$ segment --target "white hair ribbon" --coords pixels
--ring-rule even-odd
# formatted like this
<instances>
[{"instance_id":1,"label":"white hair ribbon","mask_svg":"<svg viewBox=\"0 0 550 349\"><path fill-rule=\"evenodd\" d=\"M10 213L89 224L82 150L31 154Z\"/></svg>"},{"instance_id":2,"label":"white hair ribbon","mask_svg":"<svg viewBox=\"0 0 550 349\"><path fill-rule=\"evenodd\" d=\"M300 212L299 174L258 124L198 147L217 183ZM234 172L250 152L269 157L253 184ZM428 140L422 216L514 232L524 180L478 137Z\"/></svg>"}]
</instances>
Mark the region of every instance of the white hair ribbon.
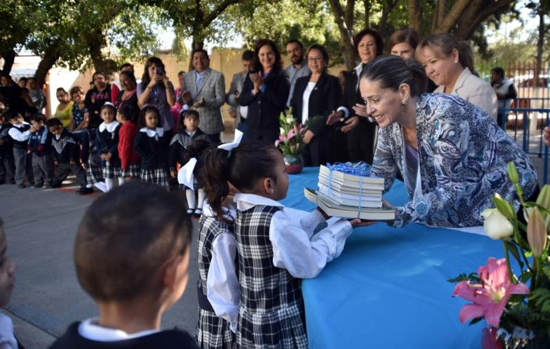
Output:
<instances>
[{"instance_id":1,"label":"white hair ribbon","mask_svg":"<svg viewBox=\"0 0 550 349\"><path fill-rule=\"evenodd\" d=\"M183 185L191 189L192 190L194 190L194 177L193 172L195 167L197 163L197 159L196 158L192 158L182 167L181 167L178 173L178 183Z\"/></svg>"},{"instance_id":2,"label":"white hair ribbon","mask_svg":"<svg viewBox=\"0 0 550 349\"><path fill-rule=\"evenodd\" d=\"M239 146L243 136L243 133L239 130L235 130L235 134L233 142L229 143L222 144L218 146L218 149L221 149L231 152L231 150Z\"/></svg>"}]
</instances>

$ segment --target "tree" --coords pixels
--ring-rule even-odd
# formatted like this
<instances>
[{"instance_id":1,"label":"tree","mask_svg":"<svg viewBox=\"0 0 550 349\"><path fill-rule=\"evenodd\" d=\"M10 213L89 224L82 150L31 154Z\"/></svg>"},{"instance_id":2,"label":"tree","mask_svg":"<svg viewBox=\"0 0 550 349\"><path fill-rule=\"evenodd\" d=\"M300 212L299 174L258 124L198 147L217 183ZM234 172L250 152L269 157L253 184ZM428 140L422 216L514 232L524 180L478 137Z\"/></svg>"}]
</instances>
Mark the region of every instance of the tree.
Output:
<instances>
[{"instance_id":1,"label":"tree","mask_svg":"<svg viewBox=\"0 0 550 349\"><path fill-rule=\"evenodd\" d=\"M537 44L536 63L534 77L533 86L539 86L538 80L543 69L543 54L544 48L545 38L550 29L550 24L546 23L545 18L550 12L550 0L541 0L539 1L533 1L527 4L526 7L531 9L532 11L531 15L534 17L538 17L539 21L537 31Z\"/></svg>"}]
</instances>

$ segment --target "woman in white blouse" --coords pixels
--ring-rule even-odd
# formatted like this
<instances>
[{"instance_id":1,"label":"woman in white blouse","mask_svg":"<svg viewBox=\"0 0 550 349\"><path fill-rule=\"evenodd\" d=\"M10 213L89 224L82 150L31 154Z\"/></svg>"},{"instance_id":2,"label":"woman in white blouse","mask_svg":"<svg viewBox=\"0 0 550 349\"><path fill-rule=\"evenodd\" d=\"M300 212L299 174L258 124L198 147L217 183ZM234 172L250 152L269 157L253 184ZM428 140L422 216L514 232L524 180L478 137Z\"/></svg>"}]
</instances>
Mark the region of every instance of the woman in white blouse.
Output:
<instances>
[{"instance_id":1,"label":"woman in white blouse","mask_svg":"<svg viewBox=\"0 0 550 349\"><path fill-rule=\"evenodd\" d=\"M308 128L303 135L304 141L307 145L302 154L306 166L318 166L329 161L330 149L330 140L329 134L330 126L326 125L327 117L338 107L341 95L341 90L338 78L327 73L327 69L329 58L326 48L322 45L314 44L308 49L306 57L311 74L297 80L292 99L291 101L292 113L297 119L299 124L308 125ZM315 122L312 121L316 118Z\"/></svg>"},{"instance_id":2,"label":"woman in white blouse","mask_svg":"<svg viewBox=\"0 0 550 349\"><path fill-rule=\"evenodd\" d=\"M473 104L479 107L488 114L495 120L497 119L498 103L497 97L491 85L473 74L473 53L468 42L457 40L452 34L433 34L429 36L418 45L416 55L418 60L424 65L427 76L439 87L433 93L444 93L456 95Z\"/></svg>"}]
</instances>

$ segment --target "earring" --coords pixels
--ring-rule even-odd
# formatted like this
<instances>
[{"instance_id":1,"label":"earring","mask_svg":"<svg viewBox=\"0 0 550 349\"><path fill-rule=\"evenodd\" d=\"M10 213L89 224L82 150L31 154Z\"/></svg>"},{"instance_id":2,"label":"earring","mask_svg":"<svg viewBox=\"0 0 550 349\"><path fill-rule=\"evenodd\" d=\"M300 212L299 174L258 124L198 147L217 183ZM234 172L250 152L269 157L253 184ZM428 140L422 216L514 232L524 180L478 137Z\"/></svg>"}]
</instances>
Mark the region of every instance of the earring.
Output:
<instances>
[{"instance_id":1,"label":"earring","mask_svg":"<svg viewBox=\"0 0 550 349\"><path fill-rule=\"evenodd\" d=\"M407 102L408 101L402 101L401 105L404 106L406 106Z\"/></svg>"}]
</instances>

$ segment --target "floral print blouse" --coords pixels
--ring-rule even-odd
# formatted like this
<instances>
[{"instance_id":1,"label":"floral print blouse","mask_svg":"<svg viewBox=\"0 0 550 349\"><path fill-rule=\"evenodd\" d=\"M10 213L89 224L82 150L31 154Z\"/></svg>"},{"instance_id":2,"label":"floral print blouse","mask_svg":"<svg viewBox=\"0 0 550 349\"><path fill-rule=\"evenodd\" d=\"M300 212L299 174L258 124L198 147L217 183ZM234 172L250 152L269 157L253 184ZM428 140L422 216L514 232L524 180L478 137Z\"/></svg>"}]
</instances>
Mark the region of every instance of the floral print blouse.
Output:
<instances>
[{"instance_id":1,"label":"floral print blouse","mask_svg":"<svg viewBox=\"0 0 550 349\"><path fill-rule=\"evenodd\" d=\"M420 191L414 196L415 190L405 181L411 201L401 207L396 207L395 227L400 227L412 222L419 222L434 226L464 227L480 225L484 222L480 214L485 208L493 207L492 199L493 193L500 193L507 201L513 201L516 211L519 206L514 187L507 175L507 163L513 161L519 174L519 182L525 198L530 197L538 187L537 174L528 157L514 140L509 137L493 120L490 116L477 107L457 96L442 94L424 94L417 97L416 106L417 118L418 166L420 173ZM385 191L390 190L398 169L405 175L406 171L405 146L401 125L395 123L386 128L379 130L378 143L373 162L372 175L385 178Z\"/></svg>"}]
</instances>

